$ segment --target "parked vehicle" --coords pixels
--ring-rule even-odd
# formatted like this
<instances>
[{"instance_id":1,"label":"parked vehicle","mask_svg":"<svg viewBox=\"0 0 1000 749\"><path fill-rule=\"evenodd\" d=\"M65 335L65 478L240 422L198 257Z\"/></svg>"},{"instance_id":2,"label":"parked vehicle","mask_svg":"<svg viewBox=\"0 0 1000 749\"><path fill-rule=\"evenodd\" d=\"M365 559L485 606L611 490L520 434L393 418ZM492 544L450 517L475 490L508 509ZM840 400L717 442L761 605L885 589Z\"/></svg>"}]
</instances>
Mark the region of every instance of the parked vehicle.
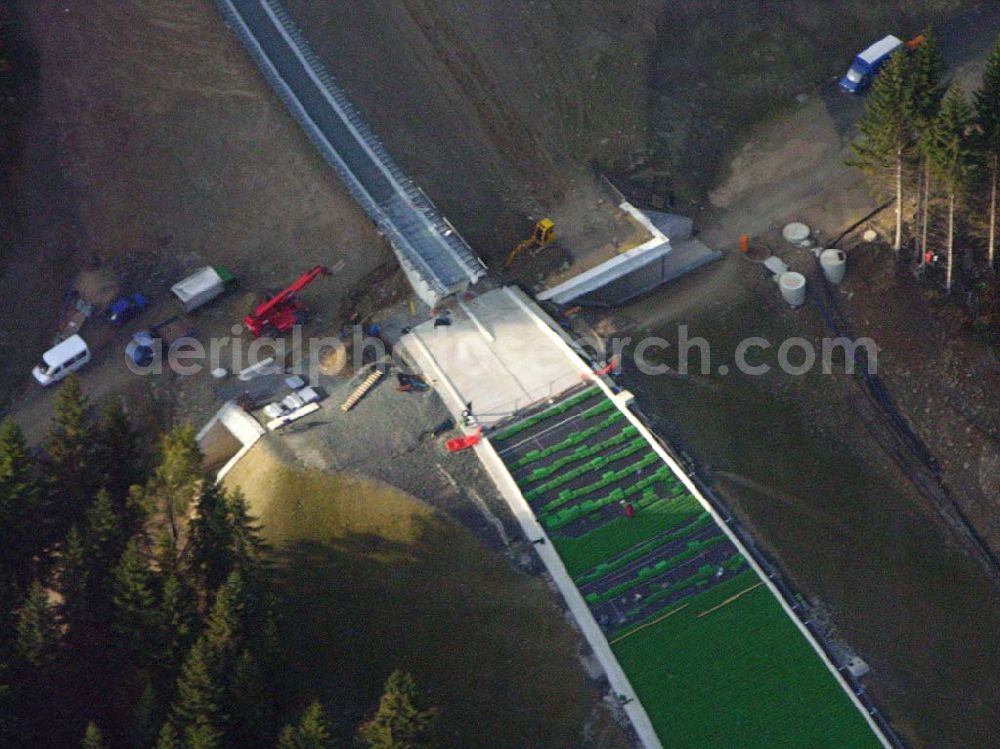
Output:
<instances>
[{"instance_id":1,"label":"parked vehicle","mask_svg":"<svg viewBox=\"0 0 1000 749\"><path fill-rule=\"evenodd\" d=\"M145 368L151 365L157 357L161 356L166 348L178 338L194 336L194 331L177 315L148 328L134 333L126 347L125 353L132 363L139 367Z\"/></svg>"},{"instance_id":2,"label":"parked vehicle","mask_svg":"<svg viewBox=\"0 0 1000 749\"><path fill-rule=\"evenodd\" d=\"M57 344L44 353L40 362L34 368L32 372L35 379L44 387L64 379L70 372L78 370L91 360L91 354L89 348L80 335L73 335Z\"/></svg>"},{"instance_id":3,"label":"parked vehicle","mask_svg":"<svg viewBox=\"0 0 1000 749\"><path fill-rule=\"evenodd\" d=\"M902 41L893 35L889 35L873 44L857 56L849 69L839 82L841 89L850 93L862 93L870 86L872 81L894 52L904 45ZM906 51L911 51L922 45L926 37L922 34L909 40L905 45Z\"/></svg>"},{"instance_id":4,"label":"parked vehicle","mask_svg":"<svg viewBox=\"0 0 1000 749\"><path fill-rule=\"evenodd\" d=\"M286 396L281 400L266 405L263 410L266 416L270 419L276 419L292 413L304 406L318 401L320 397L318 392L312 387L305 387Z\"/></svg>"},{"instance_id":5,"label":"parked vehicle","mask_svg":"<svg viewBox=\"0 0 1000 749\"><path fill-rule=\"evenodd\" d=\"M120 325L133 319L141 313L148 305L148 300L140 293L137 292L130 295L119 298L107 306L104 311L105 318L113 324Z\"/></svg>"},{"instance_id":6,"label":"parked vehicle","mask_svg":"<svg viewBox=\"0 0 1000 749\"><path fill-rule=\"evenodd\" d=\"M851 93L861 93L868 88L875 76L897 49L904 43L897 36L889 35L869 46L857 56L846 73L839 81L839 86L845 91Z\"/></svg>"},{"instance_id":7,"label":"parked vehicle","mask_svg":"<svg viewBox=\"0 0 1000 749\"><path fill-rule=\"evenodd\" d=\"M180 300L186 312L191 312L216 298L226 292L236 287L237 283L236 277L226 269L220 266L206 266L173 285L170 290Z\"/></svg>"}]
</instances>

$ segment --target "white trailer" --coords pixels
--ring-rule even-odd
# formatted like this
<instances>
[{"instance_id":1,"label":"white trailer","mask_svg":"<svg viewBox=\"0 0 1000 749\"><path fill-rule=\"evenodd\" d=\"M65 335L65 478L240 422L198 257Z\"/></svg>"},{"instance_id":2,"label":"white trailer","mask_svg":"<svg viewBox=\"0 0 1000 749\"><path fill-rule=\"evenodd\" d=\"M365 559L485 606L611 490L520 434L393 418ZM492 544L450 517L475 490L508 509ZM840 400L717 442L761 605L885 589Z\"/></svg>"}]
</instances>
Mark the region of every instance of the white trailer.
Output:
<instances>
[{"instance_id":1,"label":"white trailer","mask_svg":"<svg viewBox=\"0 0 1000 749\"><path fill-rule=\"evenodd\" d=\"M172 286L171 291L180 301L188 313L209 302L235 286L236 278L225 268L218 266L205 266Z\"/></svg>"}]
</instances>

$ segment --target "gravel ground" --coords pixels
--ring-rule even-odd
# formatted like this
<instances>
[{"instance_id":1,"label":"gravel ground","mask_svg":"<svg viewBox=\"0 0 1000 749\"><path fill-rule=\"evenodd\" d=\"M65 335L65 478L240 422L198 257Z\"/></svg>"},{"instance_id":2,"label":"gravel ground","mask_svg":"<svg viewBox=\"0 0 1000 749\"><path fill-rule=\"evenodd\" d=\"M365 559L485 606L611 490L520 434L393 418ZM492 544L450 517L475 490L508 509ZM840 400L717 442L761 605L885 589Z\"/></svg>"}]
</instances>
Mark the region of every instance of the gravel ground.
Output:
<instances>
[{"instance_id":1,"label":"gravel ground","mask_svg":"<svg viewBox=\"0 0 1000 749\"><path fill-rule=\"evenodd\" d=\"M265 438L277 449L285 460L318 470L355 472L390 484L444 511L473 531L490 548L503 548L522 537L517 524L473 452L448 453L443 442L458 434L452 430L435 437L432 430L452 418L435 392L407 393L397 391L396 375L390 371L348 414L340 411L340 405L363 378L339 379L322 377L319 384L328 394L319 411Z\"/></svg>"}]
</instances>

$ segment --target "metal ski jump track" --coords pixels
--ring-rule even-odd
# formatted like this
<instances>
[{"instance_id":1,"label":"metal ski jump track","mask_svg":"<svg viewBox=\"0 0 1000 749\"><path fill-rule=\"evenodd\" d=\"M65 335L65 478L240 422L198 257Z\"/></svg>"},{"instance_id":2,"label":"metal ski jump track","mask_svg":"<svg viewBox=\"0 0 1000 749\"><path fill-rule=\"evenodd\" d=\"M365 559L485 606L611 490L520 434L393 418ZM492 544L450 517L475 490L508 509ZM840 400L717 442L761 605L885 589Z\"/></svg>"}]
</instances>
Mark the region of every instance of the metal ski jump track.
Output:
<instances>
[{"instance_id":1,"label":"metal ski jump track","mask_svg":"<svg viewBox=\"0 0 1000 749\"><path fill-rule=\"evenodd\" d=\"M485 275L485 266L429 199L400 169L328 72L320 62L284 8L275 0L216 0L228 24L239 37L267 79L344 184L389 241L418 296L432 307L441 299L463 291Z\"/></svg>"}]
</instances>

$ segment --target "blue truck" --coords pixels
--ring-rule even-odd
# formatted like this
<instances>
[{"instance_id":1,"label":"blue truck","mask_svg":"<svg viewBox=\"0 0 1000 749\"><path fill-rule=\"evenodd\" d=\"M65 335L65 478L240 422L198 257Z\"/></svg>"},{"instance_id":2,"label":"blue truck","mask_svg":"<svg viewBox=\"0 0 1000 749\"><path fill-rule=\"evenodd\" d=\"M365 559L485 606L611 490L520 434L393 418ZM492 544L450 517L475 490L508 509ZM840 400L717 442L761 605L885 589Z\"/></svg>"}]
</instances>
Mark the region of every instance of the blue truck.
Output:
<instances>
[{"instance_id":1,"label":"blue truck","mask_svg":"<svg viewBox=\"0 0 1000 749\"><path fill-rule=\"evenodd\" d=\"M839 81L840 88L846 92L858 94L863 93L880 70L896 50L903 46L902 40L895 36L889 35L869 46L856 57L847 72Z\"/></svg>"},{"instance_id":2,"label":"blue truck","mask_svg":"<svg viewBox=\"0 0 1000 749\"><path fill-rule=\"evenodd\" d=\"M145 296L137 292L126 296L122 297L109 304L104 312L106 319L114 325L120 325L131 320L140 314L148 305L148 301Z\"/></svg>"}]
</instances>

